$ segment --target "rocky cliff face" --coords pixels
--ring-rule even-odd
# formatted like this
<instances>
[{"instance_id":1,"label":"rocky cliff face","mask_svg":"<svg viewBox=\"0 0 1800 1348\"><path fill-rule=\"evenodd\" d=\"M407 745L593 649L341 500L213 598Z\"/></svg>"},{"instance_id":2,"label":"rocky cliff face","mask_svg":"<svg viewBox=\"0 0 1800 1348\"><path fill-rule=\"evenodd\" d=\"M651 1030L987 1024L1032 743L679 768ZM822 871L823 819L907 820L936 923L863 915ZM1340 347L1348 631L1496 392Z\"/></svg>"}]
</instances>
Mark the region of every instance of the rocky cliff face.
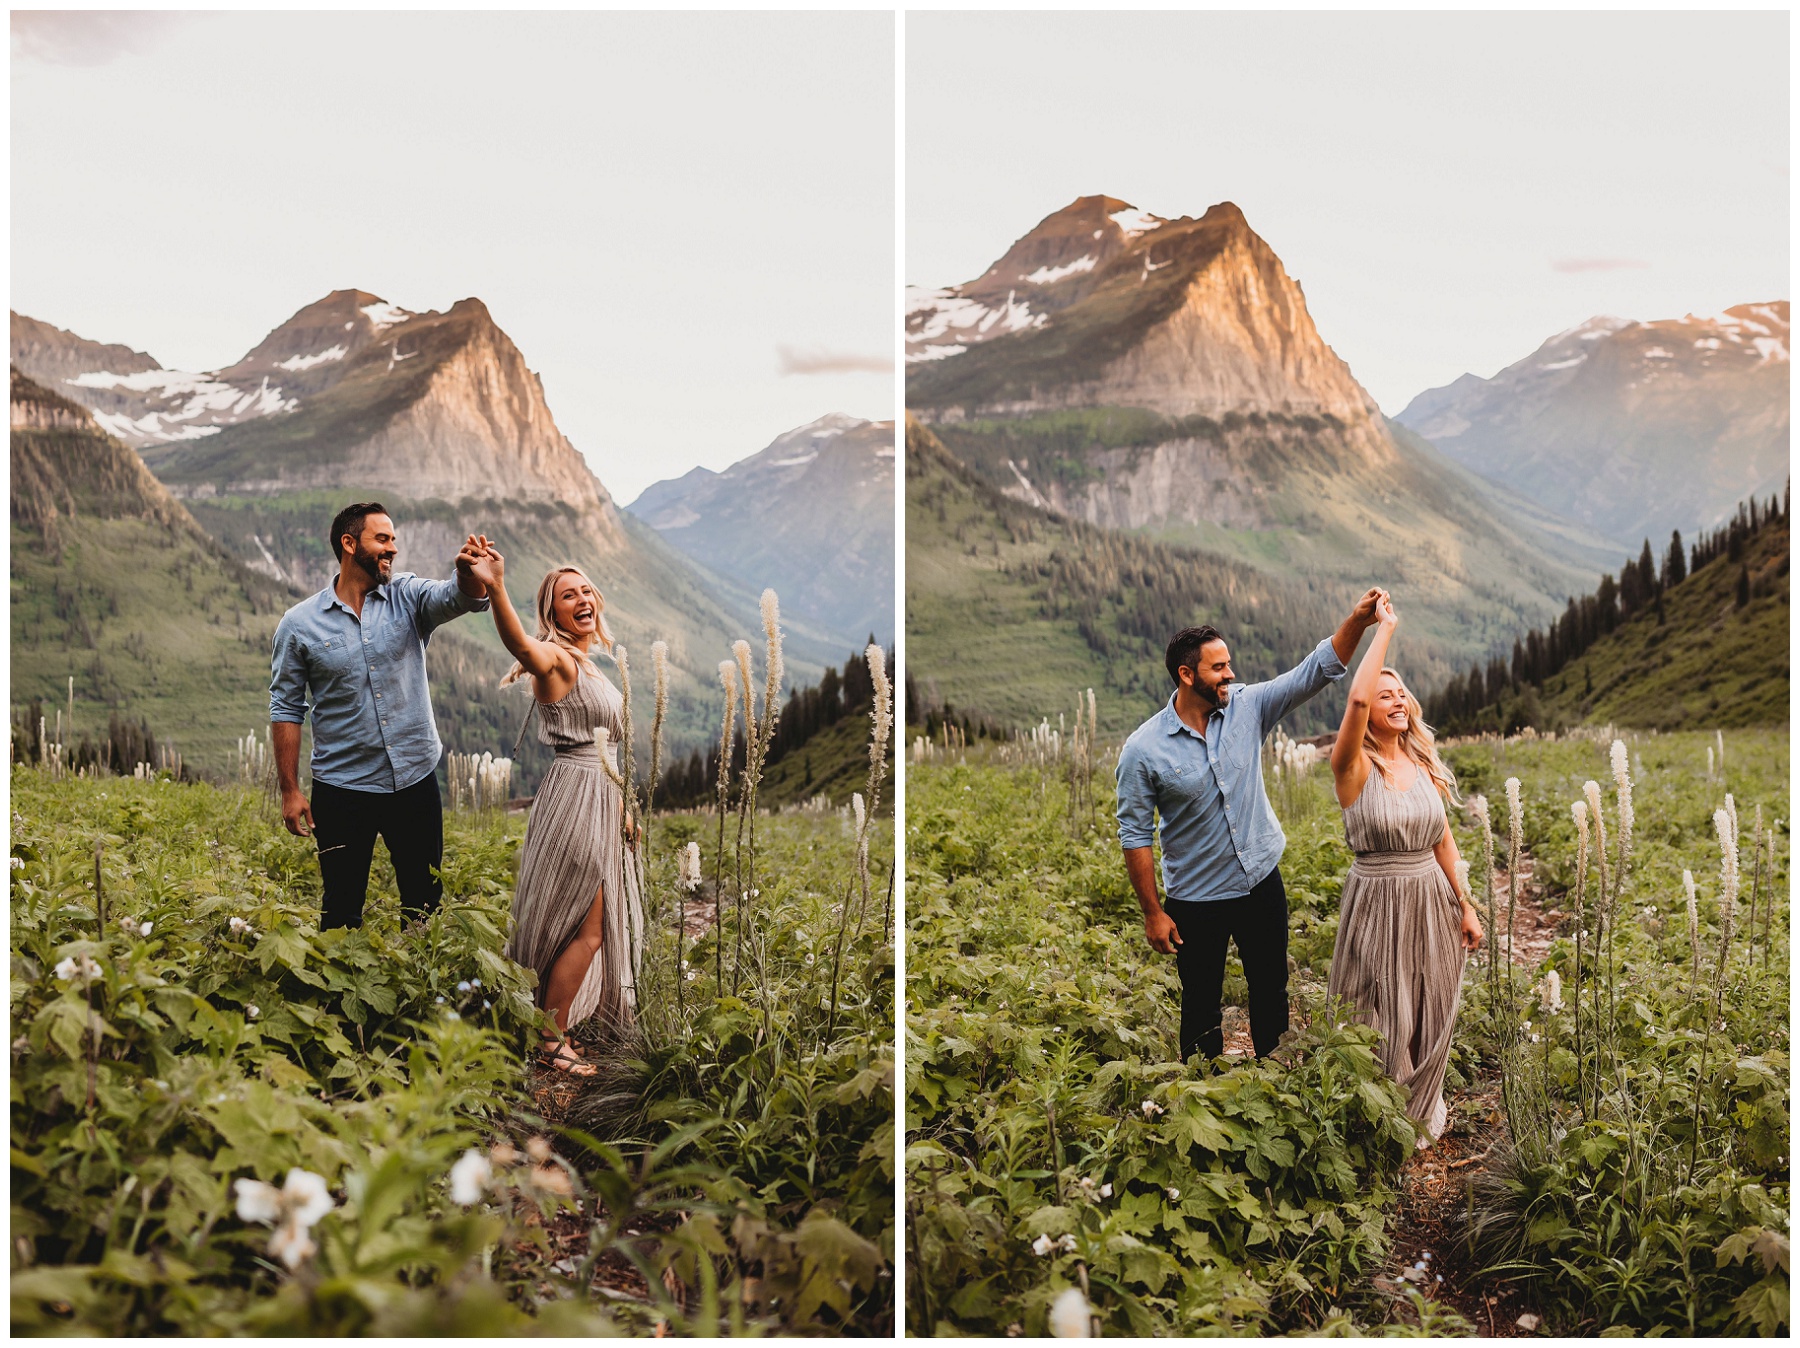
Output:
<instances>
[{"instance_id":1,"label":"rocky cliff face","mask_svg":"<svg viewBox=\"0 0 1800 1348\"><path fill-rule=\"evenodd\" d=\"M1165 220L1100 196L1077 201L1021 240L983 278L930 303L916 294L908 328L917 358L908 370L907 404L964 464L1005 494L1090 523L1202 546L1305 585L1388 583L1403 588L1422 629L1456 646L1486 641L1548 615L1616 557L1591 536L1491 487L1387 419L1319 334L1297 281L1233 203L1219 203L1199 218ZM995 320L972 341L945 316L979 302ZM999 298L1030 314L1008 331Z\"/></svg>"},{"instance_id":2,"label":"rocky cliff face","mask_svg":"<svg viewBox=\"0 0 1800 1348\"><path fill-rule=\"evenodd\" d=\"M73 333L13 311L10 315L11 345L11 364L29 379L43 386L53 388L64 379L92 370L111 370L126 374L157 370L161 366L147 354L122 345L92 342Z\"/></svg>"},{"instance_id":3,"label":"rocky cliff face","mask_svg":"<svg viewBox=\"0 0 1800 1348\"><path fill-rule=\"evenodd\" d=\"M894 425L834 413L779 437L766 448L717 474L703 468L653 485L627 508L677 549L755 592L772 585L781 596L783 612L804 618L842 644L857 646L872 633L884 643L894 635Z\"/></svg>"},{"instance_id":4,"label":"rocky cliff face","mask_svg":"<svg viewBox=\"0 0 1800 1348\"><path fill-rule=\"evenodd\" d=\"M375 334L365 333L358 349L334 364L334 379L291 410L246 422L201 440L146 448L146 458L178 495L195 498L217 495L266 495L312 489L348 489L420 499L555 502L589 516L600 536L617 541L617 513L608 494L555 423L537 377L479 299L466 299L445 312L402 316ZM254 372L286 346L280 330L240 364Z\"/></svg>"},{"instance_id":5,"label":"rocky cliff face","mask_svg":"<svg viewBox=\"0 0 1800 1348\"><path fill-rule=\"evenodd\" d=\"M57 536L59 524L78 518L150 520L198 538L204 535L195 521L145 467L138 456L101 431L90 412L31 381L15 365L10 374L10 516L15 522L35 526L47 536Z\"/></svg>"},{"instance_id":6,"label":"rocky cliff face","mask_svg":"<svg viewBox=\"0 0 1800 1348\"><path fill-rule=\"evenodd\" d=\"M1624 543L1718 524L1747 496L1781 490L1789 469L1789 303L1778 301L1738 306L1721 315L1646 322L1601 316L1556 335L1529 356L1486 380L1468 373L1452 384L1420 394L1396 418L1459 462L1538 501L1546 502Z\"/></svg>"},{"instance_id":7,"label":"rocky cliff face","mask_svg":"<svg viewBox=\"0 0 1800 1348\"><path fill-rule=\"evenodd\" d=\"M1300 288L1232 202L1215 205L1202 218L1165 221L1110 198L1084 198L1040 224L979 280L930 300L916 293L910 306L908 402L927 422L1103 405L1147 408L1171 416L1219 416L1228 412L1332 416L1362 431L1374 427L1376 407L1314 327ZM957 320L980 306L981 316L972 326ZM1003 283L1012 308L995 307ZM1382 436L1365 436L1373 453ZM1046 258L1032 273L1022 269Z\"/></svg>"}]
</instances>

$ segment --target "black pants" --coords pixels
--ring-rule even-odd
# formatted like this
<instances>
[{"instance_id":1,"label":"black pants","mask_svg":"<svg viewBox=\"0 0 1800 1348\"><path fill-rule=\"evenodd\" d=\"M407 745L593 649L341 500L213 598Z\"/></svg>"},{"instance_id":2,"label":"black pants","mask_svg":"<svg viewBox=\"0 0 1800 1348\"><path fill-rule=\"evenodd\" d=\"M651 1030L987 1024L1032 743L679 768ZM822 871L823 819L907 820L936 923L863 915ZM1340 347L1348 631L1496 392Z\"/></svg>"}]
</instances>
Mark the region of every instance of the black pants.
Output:
<instances>
[{"instance_id":1,"label":"black pants","mask_svg":"<svg viewBox=\"0 0 1800 1348\"><path fill-rule=\"evenodd\" d=\"M441 798L435 773L398 792L371 792L350 790L314 781L310 801L323 885L321 930L361 925L375 840L378 833L386 843L394 865L400 895L403 921L436 910L441 897L441 881L433 871L442 863L443 829Z\"/></svg>"},{"instance_id":2,"label":"black pants","mask_svg":"<svg viewBox=\"0 0 1800 1348\"><path fill-rule=\"evenodd\" d=\"M1223 1054L1222 991L1228 945L1235 938L1248 986L1248 1007L1255 1052L1260 1059L1272 1052L1289 1025L1287 985L1288 906L1283 882L1278 867L1241 898L1201 902L1173 901L1165 909L1176 923L1182 943L1175 948L1182 987L1180 1042L1184 1061L1198 1050L1210 1059Z\"/></svg>"}]
</instances>

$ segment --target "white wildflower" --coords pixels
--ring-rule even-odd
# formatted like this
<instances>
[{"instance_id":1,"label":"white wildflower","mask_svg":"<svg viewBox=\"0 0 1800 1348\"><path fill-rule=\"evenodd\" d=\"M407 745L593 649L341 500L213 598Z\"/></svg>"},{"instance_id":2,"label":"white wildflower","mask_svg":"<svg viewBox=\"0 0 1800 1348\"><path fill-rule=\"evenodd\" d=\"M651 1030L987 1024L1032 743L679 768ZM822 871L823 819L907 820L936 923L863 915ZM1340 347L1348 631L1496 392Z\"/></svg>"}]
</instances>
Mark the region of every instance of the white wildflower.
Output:
<instances>
[{"instance_id":1,"label":"white wildflower","mask_svg":"<svg viewBox=\"0 0 1800 1348\"><path fill-rule=\"evenodd\" d=\"M1101 1185L1098 1192L1101 1198L1110 1198L1114 1192L1112 1184L1109 1182Z\"/></svg>"},{"instance_id":2,"label":"white wildflower","mask_svg":"<svg viewBox=\"0 0 1800 1348\"><path fill-rule=\"evenodd\" d=\"M1604 855L1606 844L1606 833L1600 787L1596 781L1590 780L1584 783L1583 789L1586 805L1594 823L1596 839L1596 850Z\"/></svg>"},{"instance_id":3,"label":"white wildflower","mask_svg":"<svg viewBox=\"0 0 1800 1348\"><path fill-rule=\"evenodd\" d=\"M853 793L852 800L852 806L856 827L856 834L860 838L866 826L866 815L864 798L861 793Z\"/></svg>"},{"instance_id":4,"label":"white wildflower","mask_svg":"<svg viewBox=\"0 0 1800 1348\"><path fill-rule=\"evenodd\" d=\"M138 931L141 936L146 938L150 936L153 930L154 923L150 921L145 921L139 926Z\"/></svg>"},{"instance_id":5,"label":"white wildflower","mask_svg":"<svg viewBox=\"0 0 1800 1348\"><path fill-rule=\"evenodd\" d=\"M1686 899L1686 906L1691 952L1691 969L1697 972L1699 963L1699 942L1697 896L1696 885L1691 870L1684 869L1682 875Z\"/></svg>"},{"instance_id":6,"label":"white wildflower","mask_svg":"<svg viewBox=\"0 0 1800 1348\"><path fill-rule=\"evenodd\" d=\"M804 963L808 967L815 965L816 959L815 954L809 952L806 956Z\"/></svg>"},{"instance_id":7,"label":"white wildflower","mask_svg":"<svg viewBox=\"0 0 1800 1348\"><path fill-rule=\"evenodd\" d=\"M1456 888L1460 897L1469 898L1472 893L1470 882L1470 865L1468 861L1459 857L1455 864L1456 876Z\"/></svg>"},{"instance_id":8,"label":"white wildflower","mask_svg":"<svg viewBox=\"0 0 1800 1348\"><path fill-rule=\"evenodd\" d=\"M1062 1251L1072 1253L1077 1251L1078 1245L1076 1238L1073 1234L1065 1234L1058 1242L1058 1246Z\"/></svg>"},{"instance_id":9,"label":"white wildflower","mask_svg":"<svg viewBox=\"0 0 1800 1348\"><path fill-rule=\"evenodd\" d=\"M1088 1301L1078 1288L1070 1287L1061 1292L1052 1304L1049 1314L1049 1323L1052 1335L1056 1337L1091 1337L1091 1311Z\"/></svg>"},{"instance_id":10,"label":"white wildflower","mask_svg":"<svg viewBox=\"0 0 1800 1348\"><path fill-rule=\"evenodd\" d=\"M122 930L128 934L135 934L136 930L136 922L130 916L123 916L118 919L118 925Z\"/></svg>"},{"instance_id":11,"label":"white wildflower","mask_svg":"<svg viewBox=\"0 0 1800 1348\"><path fill-rule=\"evenodd\" d=\"M1540 1004L1545 1011L1551 1013L1560 1012L1564 1006L1562 995L1560 974L1553 969L1545 972L1540 994Z\"/></svg>"},{"instance_id":12,"label":"white wildflower","mask_svg":"<svg viewBox=\"0 0 1800 1348\"><path fill-rule=\"evenodd\" d=\"M1030 1245L1033 1252L1040 1257L1048 1256L1056 1245L1048 1235L1041 1235Z\"/></svg>"},{"instance_id":13,"label":"white wildflower","mask_svg":"<svg viewBox=\"0 0 1800 1348\"><path fill-rule=\"evenodd\" d=\"M251 925L242 917L233 915L228 921L228 929L232 934L247 935L254 934Z\"/></svg>"},{"instance_id":14,"label":"white wildflower","mask_svg":"<svg viewBox=\"0 0 1800 1348\"><path fill-rule=\"evenodd\" d=\"M1725 942L1729 943L1738 885L1738 844L1735 821L1725 809L1715 811L1713 818L1721 849L1721 881L1720 912Z\"/></svg>"},{"instance_id":15,"label":"white wildflower","mask_svg":"<svg viewBox=\"0 0 1800 1348\"><path fill-rule=\"evenodd\" d=\"M1523 849L1523 812L1520 797L1520 780L1513 776L1505 781L1505 791L1508 805L1509 827L1509 846L1515 854Z\"/></svg>"},{"instance_id":16,"label":"white wildflower","mask_svg":"<svg viewBox=\"0 0 1800 1348\"><path fill-rule=\"evenodd\" d=\"M1180 1197L1180 1189L1170 1185L1166 1190L1169 1201L1173 1202L1178 1201Z\"/></svg>"},{"instance_id":17,"label":"white wildflower","mask_svg":"<svg viewBox=\"0 0 1800 1348\"><path fill-rule=\"evenodd\" d=\"M449 1177L452 1200L462 1206L468 1206L480 1201L493 1177L490 1161L478 1151L470 1149L452 1166Z\"/></svg>"},{"instance_id":18,"label":"white wildflower","mask_svg":"<svg viewBox=\"0 0 1800 1348\"><path fill-rule=\"evenodd\" d=\"M245 1006L245 1013L247 1018L252 1020L257 1019L260 1015L260 1009L258 1005L254 1003L250 1003Z\"/></svg>"},{"instance_id":19,"label":"white wildflower","mask_svg":"<svg viewBox=\"0 0 1800 1348\"><path fill-rule=\"evenodd\" d=\"M67 957L55 966L53 972L58 979L68 981L78 977L90 979L100 976L102 969L90 956L84 955Z\"/></svg>"},{"instance_id":20,"label":"white wildflower","mask_svg":"<svg viewBox=\"0 0 1800 1348\"><path fill-rule=\"evenodd\" d=\"M276 1226L267 1249L294 1270L317 1250L309 1234L310 1228L335 1207L322 1176L298 1168L290 1169L283 1189L259 1181L239 1178L234 1184L239 1220L259 1222Z\"/></svg>"},{"instance_id":21,"label":"white wildflower","mask_svg":"<svg viewBox=\"0 0 1800 1348\"><path fill-rule=\"evenodd\" d=\"M1611 764L1617 790L1619 821L1619 844L1622 853L1629 851L1634 821L1631 782L1627 749L1622 740L1614 739L1611 751Z\"/></svg>"},{"instance_id":22,"label":"white wildflower","mask_svg":"<svg viewBox=\"0 0 1800 1348\"><path fill-rule=\"evenodd\" d=\"M548 1162L554 1153L551 1145L547 1138L541 1135L535 1135L527 1141L526 1148L527 1155L534 1161L543 1164Z\"/></svg>"},{"instance_id":23,"label":"white wildflower","mask_svg":"<svg viewBox=\"0 0 1800 1348\"><path fill-rule=\"evenodd\" d=\"M700 849L697 841L690 841L678 855L678 884L690 892L696 891L701 887L703 876Z\"/></svg>"},{"instance_id":24,"label":"white wildflower","mask_svg":"<svg viewBox=\"0 0 1800 1348\"><path fill-rule=\"evenodd\" d=\"M1153 1100L1147 1098L1141 1102L1141 1109L1147 1118L1164 1113L1164 1108Z\"/></svg>"}]
</instances>

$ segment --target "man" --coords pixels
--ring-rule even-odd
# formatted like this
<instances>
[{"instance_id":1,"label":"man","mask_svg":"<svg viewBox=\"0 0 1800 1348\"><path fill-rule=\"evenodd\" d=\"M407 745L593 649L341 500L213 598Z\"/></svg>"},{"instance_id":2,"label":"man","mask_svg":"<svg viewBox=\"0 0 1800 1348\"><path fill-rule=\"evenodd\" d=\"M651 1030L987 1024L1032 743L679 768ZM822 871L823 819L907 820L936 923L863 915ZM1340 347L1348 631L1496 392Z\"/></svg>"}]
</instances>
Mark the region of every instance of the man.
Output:
<instances>
[{"instance_id":1,"label":"man","mask_svg":"<svg viewBox=\"0 0 1800 1348\"><path fill-rule=\"evenodd\" d=\"M285 826L299 837L315 836L324 891L320 929L361 925L375 837L382 836L393 859L404 917L422 917L437 907L441 894L442 808L435 770L442 751L429 699L425 654L431 631L451 618L488 608L486 589L467 569L478 555L472 538L456 556L456 580L426 581L411 573L391 574L397 543L394 523L381 503L347 505L332 521L330 540L340 568L331 585L288 610L275 630L269 715ZM313 723L312 800L300 791L297 762L309 689Z\"/></svg>"},{"instance_id":2,"label":"man","mask_svg":"<svg viewBox=\"0 0 1800 1348\"><path fill-rule=\"evenodd\" d=\"M1221 994L1228 943L1235 938L1247 980L1253 1044L1259 1058L1271 1053L1288 1027L1287 972L1287 902L1278 866L1286 841L1263 788L1260 747L1280 719L1343 675L1364 631L1374 623L1380 589L1369 589L1329 640L1323 640L1299 666L1263 684L1236 684L1227 643L1212 626L1184 629L1167 645L1166 664L1176 689L1164 708L1135 731L1122 750L1117 767L1117 816L1126 869L1144 914L1147 940L1155 951L1175 954L1182 986L1180 1041L1183 1060L1198 1051L1211 1059L1223 1053ZM1160 813L1165 907L1159 902L1151 850Z\"/></svg>"}]
</instances>

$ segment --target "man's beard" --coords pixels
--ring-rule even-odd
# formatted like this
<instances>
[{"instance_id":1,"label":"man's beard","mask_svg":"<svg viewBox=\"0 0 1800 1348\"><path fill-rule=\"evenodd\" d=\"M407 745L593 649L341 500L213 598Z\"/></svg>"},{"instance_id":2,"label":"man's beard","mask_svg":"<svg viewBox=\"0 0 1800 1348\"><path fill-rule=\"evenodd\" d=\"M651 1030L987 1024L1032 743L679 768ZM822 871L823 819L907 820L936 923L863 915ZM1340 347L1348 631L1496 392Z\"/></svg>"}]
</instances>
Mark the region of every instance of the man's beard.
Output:
<instances>
[{"instance_id":1,"label":"man's beard","mask_svg":"<svg viewBox=\"0 0 1800 1348\"><path fill-rule=\"evenodd\" d=\"M359 545L351 560L375 582L382 583L387 579L382 570L384 564L391 567L391 558L379 557L375 554L364 550Z\"/></svg>"},{"instance_id":2,"label":"man's beard","mask_svg":"<svg viewBox=\"0 0 1800 1348\"><path fill-rule=\"evenodd\" d=\"M1215 708L1223 708L1229 695L1228 685L1222 684L1214 686L1199 684L1196 688L1202 699Z\"/></svg>"}]
</instances>

